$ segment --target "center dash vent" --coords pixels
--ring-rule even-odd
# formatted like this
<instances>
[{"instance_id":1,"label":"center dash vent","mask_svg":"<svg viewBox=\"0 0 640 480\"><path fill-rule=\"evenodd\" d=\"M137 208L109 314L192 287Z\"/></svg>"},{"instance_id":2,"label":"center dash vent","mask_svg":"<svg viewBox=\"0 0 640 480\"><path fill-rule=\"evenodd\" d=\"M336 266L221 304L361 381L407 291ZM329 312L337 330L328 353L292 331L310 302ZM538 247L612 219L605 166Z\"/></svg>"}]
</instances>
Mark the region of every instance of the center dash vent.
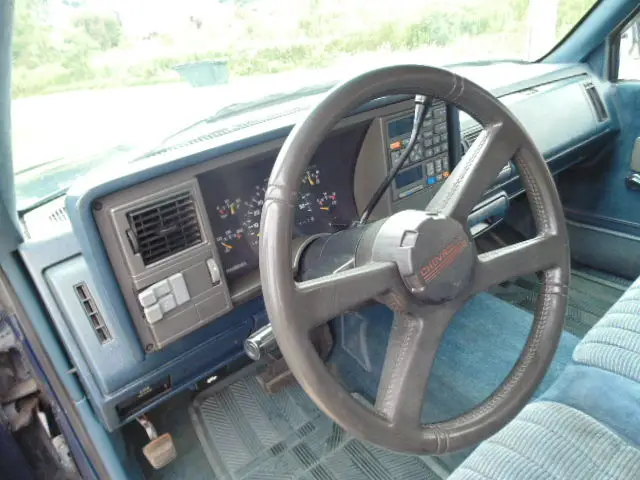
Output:
<instances>
[{"instance_id":1,"label":"center dash vent","mask_svg":"<svg viewBox=\"0 0 640 480\"><path fill-rule=\"evenodd\" d=\"M202 242L202 236L195 204L191 192L184 192L127 213L127 217L130 229L127 233L134 253L139 254L144 264L149 265Z\"/></svg>"},{"instance_id":2,"label":"center dash vent","mask_svg":"<svg viewBox=\"0 0 640 480\"><path fill-rule=\"evenodd\" d=\"M474 128L476 129L471 129L463 133L462 138L462 153L463 155L467 152L483 130L482 128Z\"/></svg>"},{"instance_id":3,"label":"center dash vent","mask_svg":"<svg viewBox=\"0 0 640 480\"><path fill-rule=\"evenodd\" d=\"M600 96L595 86L590 82L585 82L583 85L591 103L596 115L598 122L603 122L609 118L607 112Z\"/></svg>"},{"instance_id":4,"label":"center dash vent","mask_svg":"<svg viewBox=\"0 0 640 480\"><path fill-rule=\"evenodd\" d=\"M81 282L73 287L76 295L82 306L84 312L97 336L100 343L104 344L113 339L107 327L92 295L85 282Z\"/></svg>"}]
</instances>

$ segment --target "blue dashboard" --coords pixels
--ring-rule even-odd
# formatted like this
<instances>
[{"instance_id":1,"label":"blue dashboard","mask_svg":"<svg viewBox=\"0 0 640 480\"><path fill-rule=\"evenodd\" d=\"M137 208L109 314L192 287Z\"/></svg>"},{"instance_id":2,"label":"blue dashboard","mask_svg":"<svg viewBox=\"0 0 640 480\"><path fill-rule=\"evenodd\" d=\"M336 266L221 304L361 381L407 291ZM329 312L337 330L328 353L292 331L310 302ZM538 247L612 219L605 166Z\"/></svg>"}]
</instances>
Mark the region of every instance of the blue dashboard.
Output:
<instances>
[{"instance_id":1,"label":"blue dashboard","mask_svg":"<svg viewBox=\"0 0 640 480\"><path fill-rule=\"evenodd\" d=\"M32 275L74 369L66 374L78 377L91 404L106 428L112 431L177 392L190 387L243 358L242 341L268 321L260 295L256 250L262 190L280 146L304 110L227 134L187 144L126 165L116 171L92 173L68 193L66 207L70 221L68 231L54 237L25 243L21 248L21 257ZM455 69L498 95L526 127L554 173L595 157L610 144L620 127L609 99L608 84L602 83L583 66L500 63L491 65L465 66ZM146 311L137 303L139 294L178 274L185 278L193 299L165 315L184 315L210 304L217 284L197 292L191 280L205 278L184 257L169 265L164 258L145 264L120 252L128 246L116 233L118 208L177 185L189 185L197 193L198 219L205 240L193 253L217 261L223 271L221 286L227 290L226 307L196 321L183 332L172 332L165 337L145 320ZM316 153L303 177L295 216L298 236L346 228L358 215L372 190L387 171L397 135L390 135L389 122L402 117L412 107L405 96L373 101L342 121ZM428 146L425 139L423 157L415 158L402 178L408 183L396 185L375 213L380 217L398 210L422 207L482 128L471 118L447 106L447 129L434 134L448 151L433 154L433 134ZM487 196L500 192L511 199L523 192L515 168L509 167L500 176ZM436 160L444 155L448 163L436 173Z\"/></svg>"}]
</instances>

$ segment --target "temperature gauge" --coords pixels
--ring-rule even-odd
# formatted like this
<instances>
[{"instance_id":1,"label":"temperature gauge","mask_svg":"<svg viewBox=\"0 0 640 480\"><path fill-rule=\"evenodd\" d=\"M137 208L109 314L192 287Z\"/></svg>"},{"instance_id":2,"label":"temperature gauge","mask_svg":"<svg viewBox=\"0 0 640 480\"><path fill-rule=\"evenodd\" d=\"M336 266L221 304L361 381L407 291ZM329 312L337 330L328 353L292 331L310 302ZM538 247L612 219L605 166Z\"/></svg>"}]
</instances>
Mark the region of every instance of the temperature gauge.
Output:
<instances>
[{"instance_id":1,"label":"temperature gauge","mask_svg":"<svg viewBox=\"0 0 640 480\"><path fill-rule=\"evenodd\" d=\"M259 185L255 187L254 193L249 200L244 202L246 210L244 214L243 226L247 241L252 248L257 248L259 243L260 230L260 222L263 204L264 204L265 186L263 185Z\"/></svg>"},{"instance_id":2,"label":"temperature gauge","mask_svg":"<svg viewBox=\"0 0 640 480\"><path fill-rule=\"evenodd\" d=\"M317 199L318 208L322 212L326 213L330 213L334 211L337 205L337 197L335 192L323 192Z\"/></svg>"}]
</instances>

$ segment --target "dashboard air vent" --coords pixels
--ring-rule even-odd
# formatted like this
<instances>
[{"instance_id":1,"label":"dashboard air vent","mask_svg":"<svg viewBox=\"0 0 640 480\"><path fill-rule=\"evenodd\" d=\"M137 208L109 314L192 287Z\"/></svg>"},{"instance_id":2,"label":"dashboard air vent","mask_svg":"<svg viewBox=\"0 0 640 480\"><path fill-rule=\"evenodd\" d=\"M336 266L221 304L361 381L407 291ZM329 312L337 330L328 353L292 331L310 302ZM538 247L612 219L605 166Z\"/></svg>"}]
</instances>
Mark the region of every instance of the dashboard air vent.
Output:
<instances>
[{"instance_id":1,"label":"dashboard air vent","mask_svg":"<svg viewBox=\"0 0 640 480\"><path fill-rule=\"evenodd\" d=\"M202 242L202 236L195 204L191 192L184 192L127 213L127 217L130 229L127 233L134 252L140 255L144 264L149 265Z\"/></svg>"},{"instance_id":2,"label":"dashboard air vent","mask_svg":"<svg viewBox=\"0 0 640 480\"><path fill-rule=\"evenodd\" d=\"M479 136L483 129L481 128L477 128L463 132L462 139L462 154L464 155Z\"/></svg>"},{"instance_id":3,"label":"dashboard air vent","mask_svg":"<svg viewBox=\"0 0 640 480\"><path fill-rule=\"evenodd\" d=\"M97 336L98 339L101 344L105 344L112 339L111 335L96 304L94 299L85 282L81 282L73 287L76 295L82 306L84 312Z\"/></svg>"},{"instance_id":4,"label":"dashboard air vent","mask_svg":"<svg viewBox=\"0 0 640 480\"><path fill-rule=\"evenodd\" d=\"M585 90L594 109L598 122L602 122L608 119L608 115L601 98L595 86L590 82L586 82L584 85Z\"/></svg>"}]
</instances>

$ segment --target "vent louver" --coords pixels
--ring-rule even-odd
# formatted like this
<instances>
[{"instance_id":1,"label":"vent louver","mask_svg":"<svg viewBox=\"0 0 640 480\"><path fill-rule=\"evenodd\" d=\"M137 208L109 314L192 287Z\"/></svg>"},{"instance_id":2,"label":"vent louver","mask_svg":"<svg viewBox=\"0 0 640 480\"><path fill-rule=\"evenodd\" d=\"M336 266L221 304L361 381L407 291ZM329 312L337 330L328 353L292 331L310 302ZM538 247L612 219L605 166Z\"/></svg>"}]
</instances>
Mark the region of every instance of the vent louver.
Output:
<instances>
[{"instance_id":1,"label":"vent louver","mask_svg":"<svg viewBox=\"0 0 640 480\"><path fill-rule=\"evenodd\" d=\"M145 266L163 259L197 244L202 242L202 237L195 204L191 192L184 192L165 199L154 204L137 209L128 213L127 217L130 229L127 233L134 252L140 255Z\"/></svg>"},{"instance_id":2,"label":"vent louver","mask_svg":"<svg viewBox=\"0 0 640 480\"><path fill-rule=\"evenodd\" d=\"M462 146L462 154L464 155L479 136L483 129L481 128L477 128L472 130L469 130L463 133Z\"/></svg>"},{"instance_id":3,"label":"vent louver","mask_svg":"<svg viewBox=\"0 0 640 480\"><path fill-rule=\"evenodd\" d=\"M585 90L594 109L598 122L603 122L609 118L607 112L600 96L595 86L590 82L586 82L584 85Z\"/></svg>"},{"instance_id":4,"label":"vent louver","mask_svg":"<svg viewBox=\"0 0 640 480\"><path fill-rule=\"evenodd\" d=\"M112 339L112 337L95 302L90 292L86 283L82 282L73 287L76 295L82 306L84 312L97 336L98 339L101 344L105 344Z\"/></svg>"}]
</instances>

